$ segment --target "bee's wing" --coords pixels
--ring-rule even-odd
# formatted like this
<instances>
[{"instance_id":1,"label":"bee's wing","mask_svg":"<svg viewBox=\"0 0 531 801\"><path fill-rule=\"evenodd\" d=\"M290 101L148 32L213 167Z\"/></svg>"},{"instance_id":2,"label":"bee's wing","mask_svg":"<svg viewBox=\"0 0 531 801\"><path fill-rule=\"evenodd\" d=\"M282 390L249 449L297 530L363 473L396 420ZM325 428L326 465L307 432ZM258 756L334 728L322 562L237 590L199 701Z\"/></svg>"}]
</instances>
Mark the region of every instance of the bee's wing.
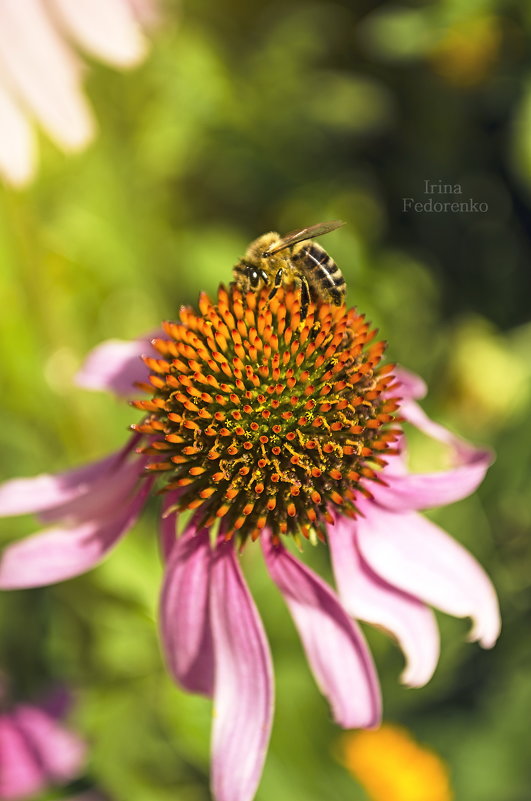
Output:
<instances>
[{"instance_id":1,"label":"bee's wing","mask_svg":"<svg viewBox=\"0 0 531 801\"><path fill-rule=\"evenodd\" d=\"M342 220L329 221L331 222L320 223L301 229L297 229L286 234L278 241L272 245L265 251L263 255L268 256L273 254L301 241L319 236L332 231L340 227L345 224Z\"/></svg>"}]
</instances>

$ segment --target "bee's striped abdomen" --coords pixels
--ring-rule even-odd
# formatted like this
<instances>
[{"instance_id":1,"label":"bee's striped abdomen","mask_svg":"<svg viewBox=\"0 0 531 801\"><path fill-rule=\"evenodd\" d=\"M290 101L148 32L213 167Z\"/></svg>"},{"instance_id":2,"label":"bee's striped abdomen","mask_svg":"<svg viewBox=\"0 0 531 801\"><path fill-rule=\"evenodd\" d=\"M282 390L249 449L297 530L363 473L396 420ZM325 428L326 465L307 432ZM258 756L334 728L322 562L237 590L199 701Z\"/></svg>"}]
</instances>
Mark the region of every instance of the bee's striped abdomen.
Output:
<instances>
[{"instance_id":1,"label":"bee's striped abdomen","mask_svg":"<svg viewBox=\"0 0 531 801\"><path fill-rule=\"evenodd\" d=\"M346 291L346 283L337 265L324 249L317 244L312 242L308 247L304 248L295 256L295 260L301 261L304 265L307 275L309 281L316 290L329 295L335 305L341 304Z\"/></svg>"}]
</instances>

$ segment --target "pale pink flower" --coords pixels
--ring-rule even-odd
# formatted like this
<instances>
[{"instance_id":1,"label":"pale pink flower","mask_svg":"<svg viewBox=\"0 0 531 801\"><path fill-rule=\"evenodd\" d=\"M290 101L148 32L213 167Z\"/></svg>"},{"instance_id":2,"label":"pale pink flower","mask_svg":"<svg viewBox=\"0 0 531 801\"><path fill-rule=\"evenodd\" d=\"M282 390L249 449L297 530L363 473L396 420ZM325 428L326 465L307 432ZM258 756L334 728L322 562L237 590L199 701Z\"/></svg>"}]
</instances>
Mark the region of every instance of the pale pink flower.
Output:
<instances>
[{"instance_id":1,"label":"pale pink flower","mask_svg":"<svg viewBox=\"0 0 531 801\"><path fill-rule=\"evenodd\" d=\"M430 680L439 658L439 634L431 606L474 622L470 637L485 647L493 647L501 627L496 597L490 580L470 553L417 511L453 502L470 495L481 482L492 459L488 452L476 449L427 418L415 401L425 393L423 381L402 370L396 380L387 368L376 367L383 351L379 343L366 347L372 336L368 324L353 311L326 306L311 310L303 327L293 292L269 301L221 289L215 306L203 295L200 300L201 316L182 308L181 323L164 324L166 335L149 341L103 343L90 355L78 378L80 385L131 396L137 384L155 391L152 401L134 402L148 414L124 449L92 465L58 475L12 480L0 487L0 515L36 512L51 528L5 548L0 564L0 588L34 587L72 577L96 565L136 520L159 471L175 471L166 490L160 540L166 568L160 608L162 642L169 671L182 688L214 698L212 786L216 801L250 801L257 788L269 740L273 709L272 661L262 624L241 572L236 544L260 537L267 569L287 603L317 683L329 702L335 721L344 728L375 727L381 716L380 690L372 659L354 617L382 628L397 640L407 660L402 682L418 687ZM456 463L452 469L431 474L410 474L405 467L405 438L389 428L400 395L400 414L427 434L445 443ZM329 546L338 594L286 548L287 534L312 536L309 519ZM180 536L176 537L177 516L182 507L196 510ZM212 521L222 523L212 544Z\"/></svg>"},{"instance_id":2,"label":"pale pink flower","mask_svg":"<svg viewBox=\"0 0 531 801\"><path fill-rule=\"evenodd\" d=\"M38 704L21 703L8 707L5 701L0 701L0 801L20 801L31 798L57 785L65 785L78 777L85 759L85 746L78 736L69 731L62 722L68 707L66 693L61 689Z\"/></svg>"},{"instance_id":3,"label":"pale pink flower","mask_svg":"<svg viewBox=\"0 0 531 801\"><path fill-rule=\"evenodd\" d=\"M82 89L84 67L76 52L78 47L94 57L119 68L131 68L144 58L147 48L141 25L146 16L146 5L153 8L156 0L64 0L3 0L0 4L0 173L11 184L22 187L35 174L37 154L33 123L37 122L63 151L72 152L82 150L92 139L95 132L95 123Z\"/></svg>"}]
</instances>

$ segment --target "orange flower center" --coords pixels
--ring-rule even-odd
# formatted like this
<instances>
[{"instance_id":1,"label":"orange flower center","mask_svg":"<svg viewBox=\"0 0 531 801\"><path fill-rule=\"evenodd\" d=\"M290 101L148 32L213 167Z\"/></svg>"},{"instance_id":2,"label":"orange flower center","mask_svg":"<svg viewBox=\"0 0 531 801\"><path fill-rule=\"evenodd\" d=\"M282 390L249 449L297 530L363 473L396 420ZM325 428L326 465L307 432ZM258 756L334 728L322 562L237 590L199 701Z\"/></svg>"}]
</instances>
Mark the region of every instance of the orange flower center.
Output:
<instances>
[{"instance_id":1,"label":"orange flower center","mask_svg":"<svg viewBox=\"0 0 531 801\"><path fill-rule=\"evenodd\" d=\"M164 323L166 337L152 341L161 358L144 359L151 371L149 391L153 393L151 400L134 402L148 417L134 429L150 436L148 470L166 473L166 489L181 490L178 508L198 510L197 525L211 526L220 518L222 531L228 539L238 532L243 543L249 536L255 540L265 527L276 535L301 533L308 538L313 530L323 539L333 509L350 516L355 515L357 494L367 494L366 481L378 480L378 468L384 465L383 455L392 453L397 431L390 427L398 402L388 394L393 384L392 365L380 366L384 343L372 342L375 332L357 311L324 303L310 305L306 319L300 323L300 293L281 289L268 301L267 292L245 294L234 286L219 289L216 305L203 294L199 302L200 313L183 307L179 322Z\"/></svg>"}]
</instances>

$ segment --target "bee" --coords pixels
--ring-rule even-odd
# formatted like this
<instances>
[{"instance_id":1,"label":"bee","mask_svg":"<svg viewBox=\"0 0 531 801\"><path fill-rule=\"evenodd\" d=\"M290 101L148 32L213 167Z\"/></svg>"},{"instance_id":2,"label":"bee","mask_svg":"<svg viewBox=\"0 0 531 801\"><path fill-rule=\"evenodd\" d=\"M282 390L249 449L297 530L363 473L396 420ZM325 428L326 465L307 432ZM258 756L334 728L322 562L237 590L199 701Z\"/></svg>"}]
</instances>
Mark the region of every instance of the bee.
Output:
<instances>
[{"instance_id":1,"label":"bee","mask_svg":"<svg viewBox=\"0 0 531 801\"><path fill-rule=\"evenodd\" d=\"M251 243L245 255L233 268L234 282L245 291L258 291L264 287L270 287L269 300L273 297L281 285L295 285L301 292L301 322L306 318L310 301L318 299L338 306L342 304L346 290L346 283L337 265L321 246L312 241L313 237L319 236L332 231L343 225L343 221L331 221L292 231L282 236L275 232L264 234Z\"/></svg>"}]
</instances>

